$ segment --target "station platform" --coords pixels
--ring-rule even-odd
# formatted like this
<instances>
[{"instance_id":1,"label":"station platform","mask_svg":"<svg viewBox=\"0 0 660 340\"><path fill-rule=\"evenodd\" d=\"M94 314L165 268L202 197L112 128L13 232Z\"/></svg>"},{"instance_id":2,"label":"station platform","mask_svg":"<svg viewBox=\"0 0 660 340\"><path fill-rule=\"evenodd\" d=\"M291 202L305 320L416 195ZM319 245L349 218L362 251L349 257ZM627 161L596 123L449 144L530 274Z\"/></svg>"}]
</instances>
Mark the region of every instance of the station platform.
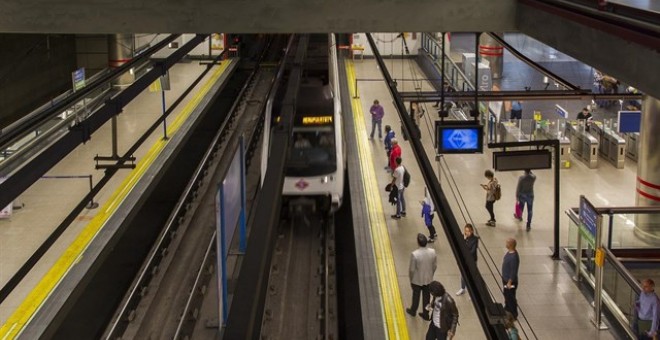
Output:
<instances>
[{"instance_id":1,"label":"station platform","mask_svg":"<svg viewBox=\"0 0 660 340\"><path fill-rule=\"evenodd\" d=\"M519 327L523 339L557 339L557 328L562 330L561 336L566 339L616 339L609 331L598 331L590 321L593 309L567 271L563 262L551 260L553 233L553 179L551 170L536 171L534 217L531 231L525 231L525 224L513 219L514 194L519 172L495 173L503 189L503 198L494 205L498 224L494 228L486 226L485 194L478 184L485 182L484 171L492 166L492 152L486 149L482 155L444 155L452 176L439 176L443 187L459 189L460 197L454 200L469 208L460 215L458 205L453 207L460 224L472 223L481 240L478 265L495 300L503 302L499 275L505 240L511 236L517 240L521 261L518 300L520 308ZM367 224L371 234L380 237L371 241L379 260L391 263L393 272L381 272L382 278L392 281L389 300L382 299L379 304L392 312L383 328L389 329L389 324L395 324L401 338L422 339L426 333L428 322L405 313L405 308L409 307L412 293L408 276L408 264L411 252L417 248L416 233L428 234L422 218L420 201L424 198L424 183L409 146L402 138L401 125L384 82L357 82L359 98L353 99L354 117L350 118L355 126L357 143L351 152L359 152L364 178L364 200L377 212ZM42 179L16 200L24 207L15 211L11 219L0 220L0 286L5 284L68 213L89 190L88 181ZM597 169L590 169L580 161L561 172L561 211L578 206L580 194L585 194L598 206L632 206L635 202L636 166L629 161L624 169L618 169L605 162ZM392 126L401 145L404 165L411 173L412 183L406 190L407 215L399 220L391 219L394 208L387 203L387 194L383 188L392 178L384 169L386 158L382 139L367 139L372 124L368 112L374 99L378 99L385 109L383 124ZM482 339L484 335L468 294L454 296L460 285L460 275L453 254L435 218L439 239L428 245L438 252L438 268L433 279L442 282L458 303L460 319L455 339ZM35 288L61 255L95 216L101 213L99 209L85 210L0 307L0 325L4 324ZM119 117L119 150L125 150L162 113L160 92L144 92L128 105ZM106 124L87 142L50 171L49 175L92 175L95 182L104 175L94 168L93 156L110 154L110 125ZM197 78L206 67L194 62L176 64L170 71L171 91L166 92L167 107ZM388 63L390 73L406 79L419 78L417 83L401 83L399 91L434 90L413 60L391 59ZM383 78L375 61L369 58L348 63L349 82L355 85L355 79ZM432 139L436 109L428 105L420 124L424 146L430 160L435 157ZM95 199L102 208L131 170L119 172ZM135 156L139 159L163 136L160 128L144 143ZM183 103L192 101L212 75L212 70L184 99ZM560 244L566 244L568 220L563 213L560 217ZM168 119L168 124L175 119L185 105L181 105Z\"/></svg>"},{"instance_id":2,"label":"station platform","mask_svg":"<svg viewBox=\"0 0 660 340\"><path fill-rule=\"evenodd\" d=\"M472 223L480 239L478 266L494 300L503 303L500 272L506 238L513 237L517 240L521 263L519 274L520 282L517 295L520 311L518 326L522 339L557 339L559 328L563 339L614 339L618 337L608 331L598 331L591 321L593 314L591 302L580 290L563 261L556 261L551 258L553 242L553 170L536 170L534 214L530 232L525 231L525 223L513 219L515 189L521 172L507 172L494 174L503 188L503 197L495 203L496 227L485 226L489 216L485 208L485 194L479 184L486 182L484 171L492 168L492 151L484 147L484 154L443 156L449 167L451 176L440 175L440 182L448 197L454 196L453 201L468 208L464 211L457 205L452 207L459 224ZM371 234L387 238L379 241L374 235L374 256L389 255L394 266L399 300L392 301L383 294L383 308L392 310L385 333L393 331L390 326L408 334L411 339L424 339L429 324L420 317L410 317L404 310L410 306L412 293L408 273L410 253L417 248L416 233L429 234L421 214L421 201L424 197L425 185L409 145L402 137L400 120L384 82L358 80L383 78L375 59L352 62L354 72L349 71L349 83L357 82L359 97L353 99L357 145L360 158L368 157L369 161L361 162L366 192L375 192L379 206L376 221L355 221L355 225L370 225ZM560 246L567 243L568 220L562 211L578 205L580 195L585 194L599 206L632 206L635 202L636 163L627 162L625 168L619 169L605 162L597 169L589 169L583 162L575 162L573 167L561 171L560 232ZM383 125L391 125L402 148L403 164L411 174L411 183L405 192L407 216L397 220L390 218L396 208L388 203L388 193L383 189L392 177L384 168L387 160L382 139L368 139L371 128L370 106L376 98L385 109ZM460 317L455 339L474 339L485 338L468 294L455 296L460 287L460 274L453 254L436 217L435 226L439 236L437 241L428 245L437 251L438 265L434 278L442 283L457 302ZM420 79L419 83L399 82L399 91L433 91L431 85L422 78L426 78L414 60L386 60L390 74L399 79ZM434 160L435 154L432 139L438 109L426 104L426 113L420 121L421 138L429 159ZM517 72L505 66L505 72ZM380 287L391 287L379 281ZM364 200L374 199L366 194ZM389 245L390 249L378 249ZM582 103L574 103L575 108Z\"/></svg>"},{"instance_id":3,"label":"station platform","mask_svg":"<svg viewBox=\"0 0 660 340\"><path fill-rule=\"evenodd\" d=\"M34 184L15 201L13 205L22 207L13 211L11 218L0 220L0 287L4 286L69 213L90 190L89 179L84 178L62 179L43 178ZM66 255L69 250L97 216L105 214L117 207L108 207L107 203L119 191L127 191L132 188L121 185L133 171L128 169L118 171L94 199L97 208L84 210L57 240L49 250L12 292L0 305L0 326L5 324L10 317L30 317L20 310L40 301L34 297L48 294L40 287L53 285L57 282L45 282L59 279L48 273L66 270L57 266L58 260ZM123 154L163 113L161 92L150 92L145 90L126 106L121 114L117 116L118 143L118 153ZM91 176L94 186L104 175L104 170L95 169L94 156L111 156L111 124L107 123L91 136L91 140L77 148L44 176ZM208 67L197 62L188 60L177 63L169 71L171 89L165 92L165 104L168 109ZM221 72L222 65L214 65L182 100L166 120L170 138L176 122L186 118L183 113L191 110L190 105L203 96L205 87ZM150 149L162 140L164 128L160 127L154 131L135 153L136 163L145 158Z\"/></svg>"}]
</instances>

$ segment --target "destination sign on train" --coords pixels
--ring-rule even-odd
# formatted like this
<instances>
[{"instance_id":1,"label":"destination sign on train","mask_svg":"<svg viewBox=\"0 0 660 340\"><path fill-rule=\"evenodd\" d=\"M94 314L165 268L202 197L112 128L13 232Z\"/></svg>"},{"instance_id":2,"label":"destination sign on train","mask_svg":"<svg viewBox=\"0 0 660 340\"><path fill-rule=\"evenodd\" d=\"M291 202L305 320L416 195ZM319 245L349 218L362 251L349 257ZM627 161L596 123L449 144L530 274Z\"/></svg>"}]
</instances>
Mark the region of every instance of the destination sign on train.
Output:
<instances>
[{"instance_id":1,"label":"destination sign on train","mask_svg":"<svg viewBox=\"0 0 660 340\"><path fill-rule=\"evenodd\" d=\"M302 118L302 124L305 125L315 125L330 124L334 121L332 116L308 116Z\"/></svg>"}]
</instances>

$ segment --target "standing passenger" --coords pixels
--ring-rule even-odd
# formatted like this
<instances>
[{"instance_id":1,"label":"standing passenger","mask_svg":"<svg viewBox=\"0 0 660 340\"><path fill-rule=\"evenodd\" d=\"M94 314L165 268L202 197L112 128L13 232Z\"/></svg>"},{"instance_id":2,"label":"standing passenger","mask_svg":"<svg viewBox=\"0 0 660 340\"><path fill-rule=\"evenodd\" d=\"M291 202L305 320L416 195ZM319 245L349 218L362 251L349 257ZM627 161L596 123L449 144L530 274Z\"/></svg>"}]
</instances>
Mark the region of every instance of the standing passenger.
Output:
<instances>
[{"instance_id":1,"label":"standing passenger","mask_svg":"<svg viewBox=\"0 0 660 340\"><path fill-rule=\"evenodd\" d=\"M392 184L397 186L398 192L398 197L396 213L397 214L390 216L394 219L399 219L406 216L405 196L404 195L405 187L403 181L404 174L406 170L402 165L402 160L399 156L396 160L397 166L393 172L392 176Z\"/></svg>"},{"instance_id":2,"label":"standing passenger","mask_svg":"<svg viewBox=\"0 0 660 340\"><path fill-rule=\"evenodd\" d=\"M429 284L429 288L432 296L431 302L429 307L432 311L430 324L426 336L426 340L441 340L452 339L455 335L459 317L459 313L454 300L446 291L443 285L439 281L434 281Z\"/></svg>"},{"instance_id":3,"label":"standing passenger","mask_svg":"<svg viewBox=\"0 0 660 340\"><path fill-rule=\"evenodd\" d=\"M638 339L653 339L658 333L658 320L660 317L660 301L654 291L654 281L651 279L645 279L641 281L642 290L636 302L637 322L637 331Z\"/></svg>"},{"instance_id":4,"label":"standing passenger","mask_svg":"<svg viewBox=\"0 0 660 340\"><path fill-rule=\"evenodd\" d=\"M506 240L507 253L504 256L502 266L502 271L503 293L505 301L505 310L511 313L516 320L518 315L517 306L516 291L518 287L518 273L520 262L519 255L516 249L517 241L511 237Z\"/></svg>"},{"instance_id":5,"label":"standing passenger","mask_svg":"<svg viewBox=\"0 0 660 340\"><path fill-rule=\"evenodd\" d=\"M521 215L517 216L521 222L522 220L522 212L526 205L527 209L527 221L526 230L530 231L531 227L531 223L533 212L534 190L533 190L536 177L531 171L530 169L526 169L524 175L520 176L518 182L516 190L516 195L517 201L520 207L520 211Z\"/></svg>"},{"instance_id":6,"label":"standing passenger","mask_svg":"<svg viewBox=\"0 0 660 340\"><path fill-rule=\"evenodd\" d=\"M373 139L376 126L378 126L378 138L381 139L382 137L382 131L381 126L384 115L384 108L380 105L378 100L374 100L373 104L369 111L371 115L372 119L372 129L370 135L370 139Z\"/></svg>"},{"instance_id":7,"label":"standing passenger","mask_svg":"<svg viewBox=\"0 0 660 340\"><path fill-rule=\"evenodd\" d=\"M474 228L471 223L467 223L464 228L464 240L469 251L476 264L477 258L477 254L479 242L479 237L474 234ZM465 293L466 289L466 285L465 281L463 277L461 277L461 286L460 290L455 295L461 295Z\"/></svg>"},{"instance_id":8,"label":"standing passenger","mask_svg":"<svg viewBox=\"0 0 660 340\"><path fill-rule=\"evenodd\" d=\"M393 173L397 166L396 159L402 157L402 154L400 146L398 145L398 141L395 137L391 139L392 148L390 152L389 159L389 163L390 169Z\"/></svg>"},{"instance_id":9,"label":"standing passenger","mask_svg":"<svg viewBox=\"0 0 660 340\"><path fill-rule=\"evenodd\" d=\"M437 267L437 259L435 249L426 247L427 243L427 239L423 234L419 233L417 237L418 248L411 253L409 265L409 277L413 294L411 307L406 309L407 313L414 317L418 308L421 291L422 295L422 312L418 314L425 320L430 320L429 312L425 308L426 304L430 299L430 294L428 285L433 281L433 276Z\"/></svg>"},{"instance_id":10,"label":"standing passenger","mask_svg":"<svg viewBox=\"0 0 660 340\"><path fill-rule=\"evenodd\" d=\"M495 227L496 223L494 212L494 204L496 200L495 193L498 182L496 178L494 177L494 173L490 170L486 170L484 174L488 181L486 184L481 184L482 188L486 191L486 208L491 218L487 221L486 225L490 226Z\"/></svg>"},{"instance_id":11,"label":"standing passenger","mask_svg":"<svg viewBox=\"0 0 660 340\"><path fill-rule=\"evenodd\" d=\"M390 125L386 125L385 128L386 135L384 139L384 143L386 152L388 157L387 164L385 167L386 170L391 170L390 165L390 154L393 146L392 144L392 140L393 140L395 136L395 132L391 129Z\"/></svg>"}]
</instances>

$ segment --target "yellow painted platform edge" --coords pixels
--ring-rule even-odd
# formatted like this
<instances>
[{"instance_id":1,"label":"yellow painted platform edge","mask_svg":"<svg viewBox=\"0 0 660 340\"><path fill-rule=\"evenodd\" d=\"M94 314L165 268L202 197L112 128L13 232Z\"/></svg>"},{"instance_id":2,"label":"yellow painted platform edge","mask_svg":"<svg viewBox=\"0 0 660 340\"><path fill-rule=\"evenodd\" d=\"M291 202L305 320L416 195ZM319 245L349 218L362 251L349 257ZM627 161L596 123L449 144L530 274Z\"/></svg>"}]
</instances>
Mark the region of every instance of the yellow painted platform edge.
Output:
<instances>
[{"instance_id":1,"label":"yellow painted platform edge","mask_svg":"<svg viewBox=\"0 0 660 340\"><path fill-rule=\"evenodd\" d=\"M123 201L128 194L168 143L169 142L160 138L150 149L122 183L113 193L97 214L87 225L35 287L23 301L0 329L0 339L14 339L20 332L70 269L79 261L90 242L101 229ZM168 135L173 137L183 124L227 68L231 61L224 61L212 74L208 81L203 85L201 89L187 104L168 127Z\"/></svg>"},{"instance_id":2,"label":"yellow painted platform edge","mask_svg":"<svg viewBox=\"0 0 660 340\"><path fill-rule=\"evenodd\" d=\"M371 230L373 247L376 261L377 276L380 290L381 302L385 320L386 336L390 339L410 339L401 298L389 234L384 214L373 162L373 158L370 145L368 141L366 125L361 103L359 98L352 98L351 102L362 177L368 212L369 223ZM346 70L348 78L350 96L356 93L354 65L352 61L346 59Z\"/></svg>"}]
</instances>

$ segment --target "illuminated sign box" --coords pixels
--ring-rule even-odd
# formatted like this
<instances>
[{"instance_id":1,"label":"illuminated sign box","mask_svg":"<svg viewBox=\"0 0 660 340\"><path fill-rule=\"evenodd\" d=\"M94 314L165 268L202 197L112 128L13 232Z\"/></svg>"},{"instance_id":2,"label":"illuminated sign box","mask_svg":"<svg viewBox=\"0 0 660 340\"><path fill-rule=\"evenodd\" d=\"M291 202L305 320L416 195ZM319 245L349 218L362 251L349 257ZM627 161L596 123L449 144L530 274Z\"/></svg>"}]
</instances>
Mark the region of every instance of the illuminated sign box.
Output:
<instances>
[{"instance_id":1,"label":"illuminated sign box","mask_svg":"<svg viewBox=\"0 0 660 340\"><path fill-rule=\"evenodd\" d=\"M333 116L306 116L302 117L302 124L305 125L321 125L332 124L333 120Z\"/></svg>"},{"instance_id":2,"label":"illuminated sign box","mask_svg":"<svg viewBox=\"0 0 660 340\"><path fill-rule=\"evenodd\" d=\"M618 111L618 125L620 133L627 133L640 132L641 120L641 111Z\"/></svg>"},{"instance_id":3,"label":"illuminated sign box","mask_svg":"<svg viewBox=\"0 0 660 340\"><path fill-rule=\"evenodd\" d=\"M445 122L436 121L436 142L438 154L455 153L455 154L472 153L483 153L483 127L476 122L472 121L443 121Z\"/></svg>"},{"instance_id":4,"label":"illuminated sign box","mask_svg":"<svg viewBox=\"0 0 660 340\"><path fill-rule=\"evenodd\" d=\"M498 171L515 171L529 169L531 170L536 169L551 169L552 155L549 150L526 150L524 151L515 151L493 152L493 168Z\"/></svg>"}]
</instances>

